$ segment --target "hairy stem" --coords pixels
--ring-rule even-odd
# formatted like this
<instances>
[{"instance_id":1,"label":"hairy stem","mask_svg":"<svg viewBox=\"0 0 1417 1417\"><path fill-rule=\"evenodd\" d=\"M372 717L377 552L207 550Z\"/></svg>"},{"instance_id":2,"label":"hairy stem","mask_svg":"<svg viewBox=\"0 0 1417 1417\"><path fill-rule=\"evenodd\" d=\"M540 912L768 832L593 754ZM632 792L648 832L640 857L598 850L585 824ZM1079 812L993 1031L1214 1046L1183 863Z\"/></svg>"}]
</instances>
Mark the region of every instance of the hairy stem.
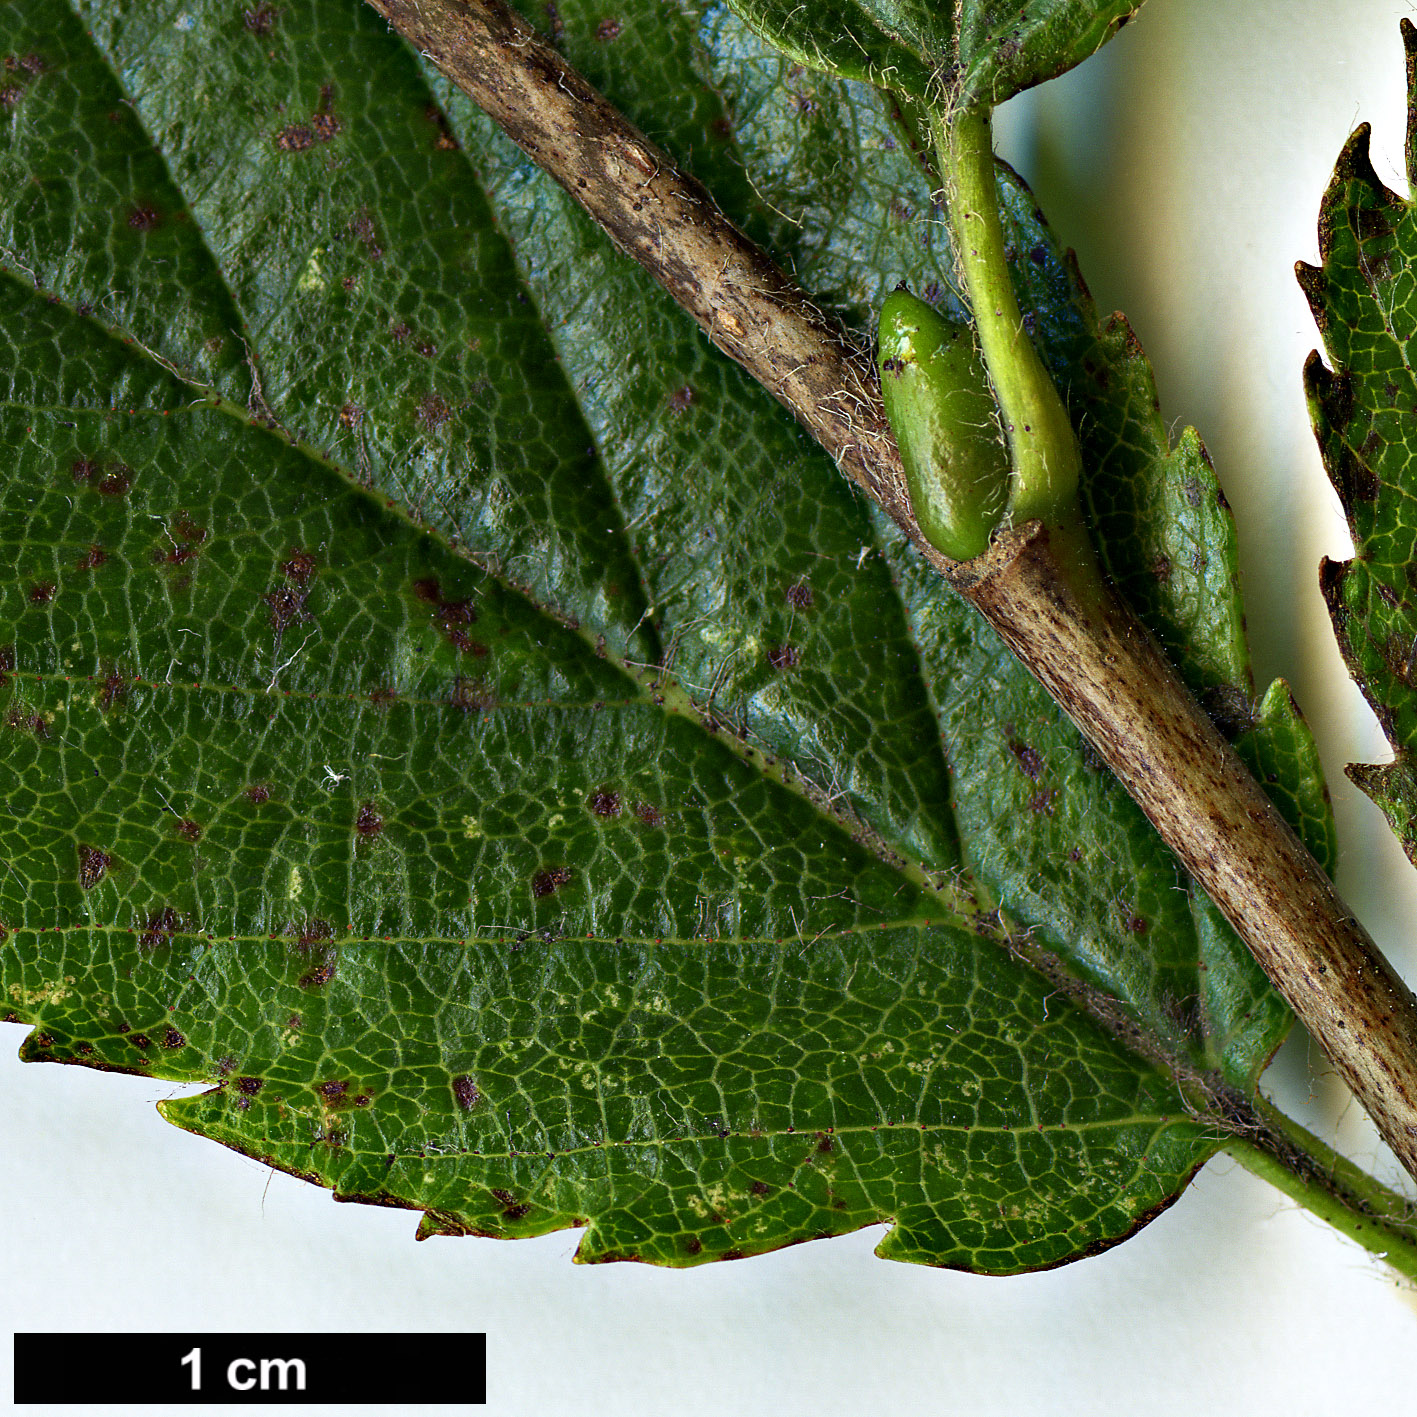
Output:
<instances>
[{"instance_id":1,"label":"hairy stem","mask_svg":"<svg viewBox=\"0 0 1417 1417\"><path fill-rule=\"evenodd\" d=\"M1069 473L1050 451L1062 436L1053 414L1040 405L1036 473L1028 474L1043 517L1004 535L987 554L960 564L930 546L916 524L870 362L716 207L708 193L591 88L501 0L369 0L370 4L476 102L699 322L711 339L786 405L850 476L892 516L924 556L984 615L1094 744L1176 854L1221 908L1311 1031L1410 1173L1417 1178L1417 1004L1130 612L1099 584L1071 519L1058 516ZM1027 341L1001 312L1002 352L991 375L999 389L1029 388ZM989 162L986 126L966 131L956 162L978 187ZM980 292L986 308L1006 312L1003 293L991 276ZM981 185L974 202L992 203Z\"/></svg>"},{"instance_id":2,"label":"hairy stem","mask_svg":"<svg viewBox=\"0 0 1417 1417\"><path fill-rule=\"evenodd\" d=\"M978 335L1010 445L1013 475L1009 509L1014 524L1038 518L1051 526L1074 520L1081 459L1077 439L1061 398L1028 337L1007 266L999 211L989 117L968 111L951 119L939 110L931 113L931 129L946 181L949 214L956 255L962 269Z\"/></svg>"},{"instance_id":3,"label":"hairy stem","mask_svg":"<svg viewBox=\"0 0 1417 1417\"><path fill-rule=\"evenodd\" d=\"M1225 1151L1247 1169L1271 1183L1284 1194L1387 1263L1409 1280L1417 1280L1417 1220L1412 1203L1384 1186L1260 1097L1252 1103L1261 1126L1252 1133L1236 1133L1226 1142Z\"/></svg>"},{"instance_id":4,"label":"hairy stem","mask_svg":"<svg viewBox=\"0 0 1417 1417\"><path fill-rule=\"evenodd\" d=\"M1037 521L1004 536L954 577L957 585L1086 735L1194 878L1204 887L1315 1038L1410 1173L1417 1177L1417 1001L1344 905L1326 876L1194 700L1147 632L1086 565L1081 573L1070 533L1061 554L1051 546L1049 529Z\"/></svg>"}]
</instances>

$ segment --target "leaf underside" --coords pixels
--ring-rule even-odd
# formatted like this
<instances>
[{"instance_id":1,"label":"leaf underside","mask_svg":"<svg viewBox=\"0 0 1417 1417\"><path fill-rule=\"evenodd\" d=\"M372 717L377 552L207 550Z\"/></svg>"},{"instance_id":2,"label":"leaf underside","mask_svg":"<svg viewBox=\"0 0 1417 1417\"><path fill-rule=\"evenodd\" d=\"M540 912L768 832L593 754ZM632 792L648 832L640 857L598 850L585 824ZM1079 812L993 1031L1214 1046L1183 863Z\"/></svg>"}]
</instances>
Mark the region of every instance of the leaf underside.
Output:
<instances>
[{"instance_id":1,"label":"leaf underside","mask_svg":"<svg viewBox=\"0 0 1417 1417\"><path fill-rule=\"evenodd\" d=\"M808 6L797 0L728 0L732 9L777 48L806 66L917 98L967 108L996 106L1025 89L1066 72L1098 50L1134 15L1143 0L948 0L819 0Z\"/></svg>"},{"instance_id":2,"label":"leaf underside","mask_svg":"<svg viewBox=\"0 0 1417 1417\"><path fill-rule=\"evenodd\" d=\"M0 12L7 146L0 154L0 434L10 452L0 502L2 842L0 973L7 1019L33 1025L23 1055L216 1085L162 1109L175 1123L358 1199L424 1210L422 1232L520 1236L586 1225L578 1257L696 1264L892 1220L883 1255L1002 1273L1055 1264L1113 1243L1175 1197L1217 1138L1183 1111L1171 1074L1127 1049L1007 948L1025 937L1125 1014L1170 1058L1250 1087L1290 1021L1249 956L1049 700L767 394L714 352L689 321L480 115L358 4L21 3ZM679 159L828 306L860 326L898 280L956 309L928 174L872 89L802 72L719 7L664 9L644 0L609 27L590 5L562 3L555 36L573 62ZM1018 181L1004 172L1010 240L1036 337L1085 433L1098 524L1116 575L1313 850L1332 853L1331 827L1313 750L1281 684L1255 702L1243 642L1231 523L1195 435L1169 448L1146 363L1123 322L1103 325Z\"/></svg>"},{"instance_id":3,"label":"leaf underside","mask_svg":"<svg viewBox=\"0 0 1417 1417\"><path fill-rule=\"evenodd\" d=\"M1395 755L1392 763L1349 765L1348 775L1381 807L1411 860L1417 862L1417 575L1417 518L1413 514L1411 461L1417 426L1417 382L1411 363L1417 344L1417 214L1411 202L1388 190L1375 173L1369 155L1369 130L1366 124L1353 134L1341 155L1322 204L1319 227L1321 267L1298 266L1298 274L1323 338L1331 370L1313 353L1305 368L1306 393L1325 466L1342 502L1357 553L1352 561L1324 561L1320 582L1345 662L1380 722ZM1417 94L1417 29L1402 21L1410 94ZM1409 106L1408 179L1417 171L1417 135Z\"/></svg>"}]
</instances>

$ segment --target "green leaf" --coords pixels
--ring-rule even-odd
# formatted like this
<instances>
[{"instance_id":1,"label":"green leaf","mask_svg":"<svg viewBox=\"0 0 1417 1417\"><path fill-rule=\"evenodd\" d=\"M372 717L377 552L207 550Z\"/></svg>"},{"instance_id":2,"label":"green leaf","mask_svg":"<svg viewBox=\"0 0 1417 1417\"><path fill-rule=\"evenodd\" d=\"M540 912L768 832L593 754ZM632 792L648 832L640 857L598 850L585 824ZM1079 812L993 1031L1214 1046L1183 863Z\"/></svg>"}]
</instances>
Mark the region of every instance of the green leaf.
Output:
<instances>
[{"instance_id":1,"label":"green leaf","mask_svg":"<svg viewBox=\"0 0 1417 1417\"><path fill-rule=\"evenodd\" d=\"M10 143L0 159L0 435L12 450L1 492L4 794L0 974L9 1019L34 1025L24 1056L216 1084L163 1110L176 1123L355 1198L424 1210L423 1231L527 1235L583 1223L580 1258L698 1263L893 1219L882 1254L1003 1273L1056 1263L1113 1243L1174 1198L1219 1135L1186 1111L1173 1074L1205 1069L1248 1087L1290 1023L1255 965L1055 707L763 389L751 383L516 150L359 4L23 3L2 11ZM560 42L588 76L693 170L821 299L861 325L899 279L957 309L925 173L872 89L799 73L721 8L667 12L644 0L610 34L591 5L560 6ZM1005 173L1008 228L1038 341L1082 425L1113 569L1318 850L1330 829L1311 746L1281 687L1253 706L1227 515L1195 437L1169 449L1147 367L1124 325L1102 327L1019 182ZM1045 956L1053 983L1020 962L1024 946Z\"/></svg>"},{"instance_id":2,"label":"green leaf","mask_svg":"<svg viewBox=\"0 0 1417 1417\"><path fill-rule=\"evenodd\" d=\"M729 0L730 6L762 36L803 65L900 93L969 108L995 106L1025 89L1063 73L1101 48L1139 9L1142 0L1029 0L1021 5L1012 0L850 0L823 0L808 6L793 0Z\"/></svg>"},{"instance_id":3,"label":"green leaf","mask_svg":"<svg viewBox=\"0 0 1417 1417\"><path fill-rule=\"evenodd\" d=\"M1305 386L1325 466L1342 502L1357 553L1352 561L1324 561L1320 580L1345 663L1376 714L1396 756L1390 764L1350 764L1348 775L1382 808L1410 858L1417 862L1417 711L1412 690L1417 686L1417 608L1414 604L1417 528L1412 515L1412 420L1417 401L1411 358L1417 331L1417 216L1411 202L1386 189L1371 166L1367 125L1354 132L1339 159L1320 211L1321 268L1299 264L1298 274L1323 338L1331 370L1313 353L1305 367ZM1417 29L1403 20L1410 92L1417 93ZM1408 177L1417 171L1417 145L1409 132Z\"/></svg>"}]
</instances>

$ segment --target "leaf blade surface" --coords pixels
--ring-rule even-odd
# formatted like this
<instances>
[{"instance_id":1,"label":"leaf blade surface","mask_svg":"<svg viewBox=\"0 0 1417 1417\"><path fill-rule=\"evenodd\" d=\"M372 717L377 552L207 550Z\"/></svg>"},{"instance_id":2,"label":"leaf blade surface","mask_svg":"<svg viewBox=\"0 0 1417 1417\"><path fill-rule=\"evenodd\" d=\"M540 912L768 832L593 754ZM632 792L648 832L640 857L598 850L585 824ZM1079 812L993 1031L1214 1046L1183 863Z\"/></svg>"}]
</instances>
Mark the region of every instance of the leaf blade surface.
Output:
<instances>
[{"instance_id":1,"label":"leaf blade surface","mask_svg":"<svg viewBox=\"0 0 1417 1417\"><path fill-rule=\"evenodd\" d=\"M127 191L65 227L8 204L7 439L22 451L7 486L5 620L15 626L4 739L13 879L0 889L9 1007L36 1027L26 1054L220 1084L168 1116L349 1195L425 1209L431 1228L522 1234L587 1222L583 1255L694 1263L893 1218L885 1253L1001 1271L1046 1265L1115 1241L1169 1200L1214 1145L1156 1066L1127 1052L999 945L1024 931L1137 1015L1179 1057L1247 1081L1283 1035L1288 1016L1056 712L761 390L724 362L541 176L359 8L287 7L259 34L220 5L86 10L94 36L64 32L88 85L124 95L171 177L136 228ZM713 10L692 24L645 12L607 43L594 15L566 5L564 41L593 79L712 183L737 216L848 316L862 318L899 277L952 301L924 173L874 93L815 78L807 125L783 61ZM1095 427L1100 503L1174 508L1129 518L1159 548L1136 570L1160 634L1190 649L1194 682L1250 703L1226 531L1198 450L1168 450L1140 359L1121 331L1104 334L1017 183L1008 198L1019 272L1036 282L1042 342ZM1280 707L1236 726L1294 771L1292 803L1322 833L1326 821L1303 734ZM80 253L97 218L143 239L100 275L123 299L108 313ZM36 100L69 73L57 56L28 80L11 122L58 123ZM116 165L105 105L78 122L96 172ZM9 46L38 45L63 12L31 5ZM166 325L174 261L198 314ZM37 146L25 181L62 179ZM679 116L658 116L658 94L691 94ZM213 327L224 341L219 368L199 363ZM1214 565L1172 553L1216 542Z\"/></svg>"},{"instance_id":2,"label":"leaf blade surface","mask_svg":"<svg viewBox=\"0 0 1417 1417\"><path fill-rule=\"evenodd\" d=\"M786 0L732 0L733 8L766 39L801 64L916 98L970 108L995 106L1027 88L1067 71L1099 49L1140 7L1141 0L1030 0L1022 5L991 0L964 0L960 4L923 0L901 5L893 0L837 0L809 7Z\"/></svg>"}]
</instances>

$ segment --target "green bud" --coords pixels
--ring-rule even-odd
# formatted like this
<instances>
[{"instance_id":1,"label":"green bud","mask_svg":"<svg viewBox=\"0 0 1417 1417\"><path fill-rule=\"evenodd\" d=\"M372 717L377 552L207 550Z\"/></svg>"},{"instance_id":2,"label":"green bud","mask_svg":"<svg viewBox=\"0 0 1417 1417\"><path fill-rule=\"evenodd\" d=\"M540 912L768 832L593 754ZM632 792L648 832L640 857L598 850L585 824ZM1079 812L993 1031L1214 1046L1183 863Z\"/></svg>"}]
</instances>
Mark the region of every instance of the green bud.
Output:
<instances>
[{"instance_id":1,"label":"green bud","mask_svg":"<svg viewBox=\"0 0 1417 1417\"><path fill-rule=\"evenodd\" d=\"M885 409L901 454L913 510L924 537L941 552L955 560L968 560L984 551L1005 510L1010 466L987 377L970 328L950 322L907 290L897 290L887 297L880 314L878 363Z\"/></svg>"}]
</instances>

